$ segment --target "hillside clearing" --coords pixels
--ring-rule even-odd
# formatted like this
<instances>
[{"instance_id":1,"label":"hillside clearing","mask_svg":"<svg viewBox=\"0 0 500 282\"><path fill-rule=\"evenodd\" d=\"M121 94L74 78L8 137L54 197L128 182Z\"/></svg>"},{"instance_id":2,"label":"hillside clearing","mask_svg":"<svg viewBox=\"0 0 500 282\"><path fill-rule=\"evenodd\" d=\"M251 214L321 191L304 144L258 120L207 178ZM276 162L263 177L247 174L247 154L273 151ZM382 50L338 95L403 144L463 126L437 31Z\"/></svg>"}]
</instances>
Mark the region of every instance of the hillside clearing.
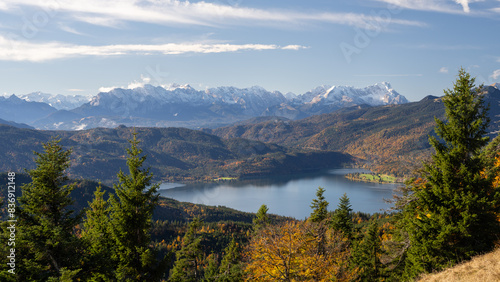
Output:
<instances>
[{"instance_id":1,"label":"hillside clearing","mask_svg":"<svg viewBox=\"0 0 500 282\"><path fill-rule=\"evenodd\" d=\"M496 250L496 251L475 257L470 261L461 264L438 273L423 275L419 282L438 282L477 281L500 281L500 248Z\"/></svg>"}]
</instances>

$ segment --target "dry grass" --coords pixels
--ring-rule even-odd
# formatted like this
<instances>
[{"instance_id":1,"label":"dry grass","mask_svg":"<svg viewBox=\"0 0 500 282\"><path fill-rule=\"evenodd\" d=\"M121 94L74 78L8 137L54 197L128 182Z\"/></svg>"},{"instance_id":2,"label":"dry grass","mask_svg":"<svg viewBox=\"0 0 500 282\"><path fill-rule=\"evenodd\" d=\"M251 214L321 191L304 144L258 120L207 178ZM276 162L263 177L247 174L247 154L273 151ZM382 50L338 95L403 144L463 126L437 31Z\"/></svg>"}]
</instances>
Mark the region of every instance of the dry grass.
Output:
<instances>
[{"instance_id":1,"label":"dry grass","mask_svg":"<svg viewBox=\"0 0 500 282\"><path fill-rule=\"evenodd\" d=\"M434 281L445 282L470 281L489 282L500 281L500 248L495 251L487 254L475 257L470 261L464 263L437 273L424 275L418 282L430 282Z\"/></svg>"}]
</instances>

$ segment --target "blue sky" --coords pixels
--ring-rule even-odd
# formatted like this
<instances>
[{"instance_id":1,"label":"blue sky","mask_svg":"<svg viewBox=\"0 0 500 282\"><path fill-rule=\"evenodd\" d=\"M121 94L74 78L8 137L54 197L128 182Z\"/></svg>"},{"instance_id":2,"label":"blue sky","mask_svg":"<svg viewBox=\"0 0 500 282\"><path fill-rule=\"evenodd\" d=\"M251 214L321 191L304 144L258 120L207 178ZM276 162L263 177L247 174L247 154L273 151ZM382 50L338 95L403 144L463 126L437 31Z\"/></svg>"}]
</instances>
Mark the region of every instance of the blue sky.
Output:
<instances>
[{"instance_id":1,"label":"blue sky","mask_svg":"<svg viewBox=\"0 0 500 282\"><path fill-rule=\"evenodd\" d=\"M172 83L189 84L197 89L221 86L249 87L257 84L267 89L300 94L320 85L350 85L360 87L384 81L390 82L395 89L413 102L429 94L441 96L444 88L450 88L461 65L482 83L489 84L500 81L500 0L371 0L359 1L307 0L231 0L201 1L161 0L89 0L85 1L65 0L1 0L0 5L0 94L25 94L36 91L57 94L77 94L92 95L112 87L134 87L142 84L165 85Z\"/></svg>"}]
</instances>

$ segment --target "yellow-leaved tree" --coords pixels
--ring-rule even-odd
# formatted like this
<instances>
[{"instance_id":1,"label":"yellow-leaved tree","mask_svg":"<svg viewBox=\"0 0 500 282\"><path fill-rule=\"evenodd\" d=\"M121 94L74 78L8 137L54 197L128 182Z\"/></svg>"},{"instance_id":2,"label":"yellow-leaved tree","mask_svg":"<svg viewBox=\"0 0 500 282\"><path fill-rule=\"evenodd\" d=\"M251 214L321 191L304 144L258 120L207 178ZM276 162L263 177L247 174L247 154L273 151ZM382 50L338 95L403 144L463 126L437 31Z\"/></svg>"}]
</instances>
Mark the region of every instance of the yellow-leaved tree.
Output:
<instances>
[{"instance_id":1,"label":"yellow-leaved tree","mask_svg":"<svg viewBox=\"0 0 500 282\"><path fill-rule=\"evenodd\" d=\"M337 232L327 229L323 242L319 242L314 229L316 225L310 222L298 221L289 221L278 225L270 225L260 230L253 237L248 246L246 255L247 259L247 264L245 269L247 281L348 281L354 274L346 268L350 253L346 247L346 239ZM326 244L320 253L318 244Z\"/></svg>"}]
</instances>

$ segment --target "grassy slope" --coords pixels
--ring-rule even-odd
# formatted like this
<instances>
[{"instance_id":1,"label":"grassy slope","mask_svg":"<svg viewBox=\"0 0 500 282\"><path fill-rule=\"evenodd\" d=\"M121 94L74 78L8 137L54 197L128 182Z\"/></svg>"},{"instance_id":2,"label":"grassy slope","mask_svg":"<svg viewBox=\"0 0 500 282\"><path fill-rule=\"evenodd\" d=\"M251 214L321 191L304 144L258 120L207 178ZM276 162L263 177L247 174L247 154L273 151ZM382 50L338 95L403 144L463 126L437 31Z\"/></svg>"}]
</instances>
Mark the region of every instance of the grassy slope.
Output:
<instances>
[{"instance_id":1,"label":"grassy slope","mask_svg":"<svg viewBox=\"0 0 500 282\"><path fill-rule=\"evenodd\" d=\"M491 281L500 281L500 249L497 249L496 251L475 257L470 261L461 264L438 273L424 275L419 281L424 282L456 282L461 281L465 282L474 281L480 281L484 282Z\"/></svg>"}]
</instances>

